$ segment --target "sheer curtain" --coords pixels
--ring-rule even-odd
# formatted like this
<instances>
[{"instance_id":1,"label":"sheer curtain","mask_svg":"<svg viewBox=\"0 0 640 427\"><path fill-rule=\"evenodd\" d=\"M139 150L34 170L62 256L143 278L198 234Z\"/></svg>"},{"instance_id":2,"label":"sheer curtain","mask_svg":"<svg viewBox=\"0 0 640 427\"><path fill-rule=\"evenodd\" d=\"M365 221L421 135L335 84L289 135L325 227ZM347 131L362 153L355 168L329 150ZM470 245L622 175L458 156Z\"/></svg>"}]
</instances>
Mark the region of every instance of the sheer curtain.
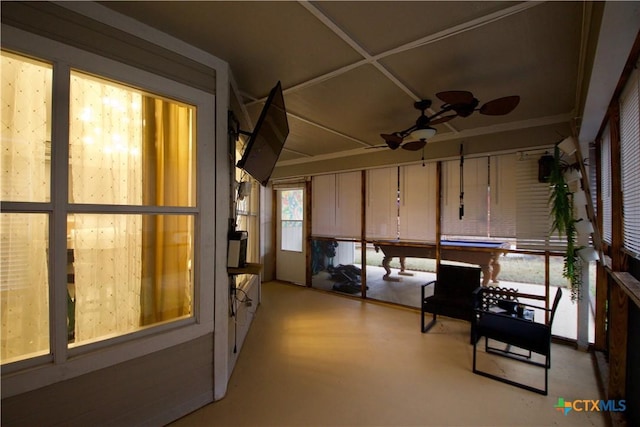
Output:
<instances>
[{"instance_id":1,"label":"sheer curtain","mask_svg":"<svg viewBox=\"0 0 640 427\"><path fill-rule=\"evenodd\" d=\"M70 203L120 205L140 205L142 201L142 122L141 118L142 96L135 91L73 72L71 79L70 132ZM133 330L139 326L142 238L142 219L140 215L106 214L77 214L69 216L68 227L69 248L74 251L76 319L75 338L77 343Z\"/></svg>"},{"instance_id":2,"label":"sheer curtain","mask_svg":"<svg viewBox=\"0 0 640 427\"><path fill-rule=\"evenodd\" d=\"M2 52L2 128L1 187L2 201L45 202L50 200L50 125L52 69L49 65L8 53ZM10 213L3 212L0 216L0 266L1 357L2 363L31 355L49 352L49 291L47 254L48 250L48 219L46 214Z\"/></svg>"}]
</instances>

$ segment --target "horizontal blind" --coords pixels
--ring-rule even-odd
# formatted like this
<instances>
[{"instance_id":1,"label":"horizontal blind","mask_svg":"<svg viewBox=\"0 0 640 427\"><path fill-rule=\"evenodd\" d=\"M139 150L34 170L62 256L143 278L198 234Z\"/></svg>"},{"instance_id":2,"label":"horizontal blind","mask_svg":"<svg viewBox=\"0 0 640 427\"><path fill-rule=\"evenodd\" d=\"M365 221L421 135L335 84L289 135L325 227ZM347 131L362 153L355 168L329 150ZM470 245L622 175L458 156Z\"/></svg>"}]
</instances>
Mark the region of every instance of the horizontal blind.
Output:
<instances>
[{"instance_id":1,"label":"horizontal blind","mask_svg":"<svg viewBox=\"0 0 640 427\"><path fill-rule=\"evenodd\" d=\"M601 175L600 179L601 189L602 211L602 222L603 241L610 244L612 241L612 226L611 183L611 149L610 128L608 124L603 133L601 144Z\"/></svg>"},{"instance_id":2,"label":"horizontal blind","mask_svg":"<svg viewBox=\"0 0 640 427\"><path fill-rule=\"evenodd\" d=\"M336 191L337 191L335 216L336 218L336 223L334 236L345 238L360 238L361 234L361 214L362 210L361 195L362 191L361 180L361 171L353 172L340 173L336 175Z\"/></svg>"},{"instance_id":3,"label":"horizontal blind","mask_svg":"<svg viewBox=\"0 0 640 427\"><path fill-rule=\"evenodd\" d=\"M404 240L435 242L436 238L436 203L437 197L436 162L431 162L423 166L418 164L400 167L400 192L399 215L399 239Z\"/></svg>"},{"instance_id":4,"label":"horizontal blind","mask_svg":"<svg viewBox=\"0 0 640 427\"><path fill-rule=\"evenodd\" d=\"M0 229L2 233L0 240L0 250L3 255L1 264L2 270L1 274L0 289L3 293L3 298L13 296L9 291L15 291L19 289L32 287L34 285L30 280L30 259L32 243L30 237L30 222L27 214L12 214L2 213L0 216Z\"/></svg>"},{"instance_id":5,"label":"horizontal blind","mask_svg":"<svg viewBox=\"0 0 640 427\"><path fill-rule=\"evenodd\" d=\"M442 163L442 186L443 190L442 205L442 234L448 236L469 236L488 237L488 224L487 220L488 204L488 157L465 159L463 166L464 216L461 220L459 216L460 196L460 160L446 161Z\"/></svg>"},{"instance_id":6,"label":"horizontal blind","mask_svg":"<svg viewBox=\"0 0 640 427\"><path fill-rule=\"evenodd\" d=\"M549 200L550 192L550 184L538 182L538 156L522 156L517 160L516 171L516 183L517 187L516 204L516 227L517 249L538 249L561 250L566 247L566 236L558 236L557 232L551 233L551 223Z\"/></svg>"},{"instance_id":7,"label":"horizontal blind","mask_svg":"<svg viewBox=\"0 0 640 427\"><path fill-rule=\"evenodd\" d=\"M322 236L333 237L333 233L335 228L336 214L336 178L335 174L314 176L312 179L312 235L317 236Z\"/></svg>"},{"instance_id":8,"label":"horizontal blind","mask_svg":"<svg viewBox=\"0 0 640 427\"><path fill-rule=\"evenodd\" d=\"M640 254L640 104L638 71L635 70L622 93L620 104L621 171L623 198L623 227L624 247L637 255Z\"/></svg>"},{"instance_id":9,"label":"horizontal blind","mask_svg":"<svg viewBox=\"0 0 640 427\"><path fill-rule=\"evenodd\" d=\"M366 199L366 235L367 239L398 239L398 167L387 167L389 168L372 169L367 171Z\"/></svg>"},{"instance_id":10,"label":"horizontal blind","mask_svg":"<svg viewBox=\"0 0 640 427\"><path fill-rule=\"evenodd\" d=\"M490 163L489 200L490 198L489 222L489 236L508 238L516 237L516 194L517 190L515 174L516 170L517 158L515 154L508 154L504 155L491 156L489 159Z\"/></svg>"}]
</instances>

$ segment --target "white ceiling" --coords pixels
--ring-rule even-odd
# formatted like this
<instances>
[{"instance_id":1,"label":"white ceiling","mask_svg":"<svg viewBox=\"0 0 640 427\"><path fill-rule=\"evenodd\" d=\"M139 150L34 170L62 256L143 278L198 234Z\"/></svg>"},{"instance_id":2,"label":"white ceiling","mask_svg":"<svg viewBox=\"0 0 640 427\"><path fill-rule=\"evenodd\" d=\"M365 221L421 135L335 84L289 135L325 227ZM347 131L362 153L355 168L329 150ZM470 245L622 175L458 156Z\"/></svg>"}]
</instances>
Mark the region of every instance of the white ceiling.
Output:
<instances>
[{"instance_id":1,"label":"white ceiling","mask_svg":"<svg viewBox=\"0 0 640 427\"><path fill-rule=\"evenodd\" d=\"M525 2L461 2L337 1L321 2L117 1L102 4L193 45L228 62L241 100L251 119L243 119L243 127L251 129L271 88L280 80L283 86L291 130L278 165L303 167L325 159L368 158L374 163L399 163L420 155L399 150L364 148L384 143L379 134L403 130L414 124L419 113L413 106L414 101L431 98L434 111L442 105L435 93L451 90L470 90L482 104L493 99L518 94L521 102L512 113L504 116L472 115L435 126L439 133L427 144L427 151L440 144L455 146L463 139L468 143L506 136L516 145L521 144L518 131L546 126L556 130L535 141L539 146L556 142L583 108L585 70L590 62L589 48L603 8L579 1Z\"/></svg>"}]
</instances>

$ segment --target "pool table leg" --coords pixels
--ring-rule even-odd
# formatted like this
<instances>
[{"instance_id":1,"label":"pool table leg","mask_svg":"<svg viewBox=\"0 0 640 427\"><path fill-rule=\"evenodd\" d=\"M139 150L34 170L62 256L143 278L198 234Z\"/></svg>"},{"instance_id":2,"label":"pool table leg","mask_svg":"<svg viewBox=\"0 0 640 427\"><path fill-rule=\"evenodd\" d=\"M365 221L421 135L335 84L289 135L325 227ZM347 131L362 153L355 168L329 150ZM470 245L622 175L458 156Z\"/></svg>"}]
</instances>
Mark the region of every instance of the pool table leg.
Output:
<instances>
[{"instance_id":1,"label":"pool table leg","mask_svg":"<svg viewBox=\"0 0 640 427\"><path fill-rule=\"evenodd\" d=\"M491 277L492 273L492 268L490 264L484 264L486 265L481 265L480 267L482 271L482 286L487 286Z\"/></svg>"},{"instance_id":2,"label":"pool table leg","mask_svg":"<svg viewBox=\"0 0 640 427\"><path fill-rule=\"evenodd\" d=\"M397 282L401 280L398 278L391 277L391 272L390 263L393 258L394 257L391 257L385 256L382 261L382 265L387 273L383 276L383 280Z\"/></svg>"},{"instance_id":3,"label":"pool table leg","mask_svg":"<svg viewBox=\"0 0 640 427\"><path fill-rule=\"evenodd\" d=\"M499 283L498 276L501 270L501 266L497 258L495 258L492 264L491 279L493 283Z\"/></svg>"}]
</instances>

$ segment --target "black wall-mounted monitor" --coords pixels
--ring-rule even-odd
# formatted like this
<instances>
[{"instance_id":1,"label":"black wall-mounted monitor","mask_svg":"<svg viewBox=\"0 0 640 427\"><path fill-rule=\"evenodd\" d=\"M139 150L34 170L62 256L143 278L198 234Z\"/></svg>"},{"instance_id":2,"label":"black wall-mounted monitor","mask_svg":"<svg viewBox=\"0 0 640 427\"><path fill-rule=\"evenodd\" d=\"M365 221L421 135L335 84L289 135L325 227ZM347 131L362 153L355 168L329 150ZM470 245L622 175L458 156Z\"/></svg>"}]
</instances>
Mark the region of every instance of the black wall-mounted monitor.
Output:
<instances>
[{"instance_id":1,"label":"black wall-mounted monitor","mask_svg":"<svg viewBox=\"0 0 640 427\"><path fill-rule=\"evenodd\" d=\"M251 135L242 157L237 165L266 187L289 133L288 122L280 80L271 91L261 113L257 123Z\"/></svg>"}]
</instances>

